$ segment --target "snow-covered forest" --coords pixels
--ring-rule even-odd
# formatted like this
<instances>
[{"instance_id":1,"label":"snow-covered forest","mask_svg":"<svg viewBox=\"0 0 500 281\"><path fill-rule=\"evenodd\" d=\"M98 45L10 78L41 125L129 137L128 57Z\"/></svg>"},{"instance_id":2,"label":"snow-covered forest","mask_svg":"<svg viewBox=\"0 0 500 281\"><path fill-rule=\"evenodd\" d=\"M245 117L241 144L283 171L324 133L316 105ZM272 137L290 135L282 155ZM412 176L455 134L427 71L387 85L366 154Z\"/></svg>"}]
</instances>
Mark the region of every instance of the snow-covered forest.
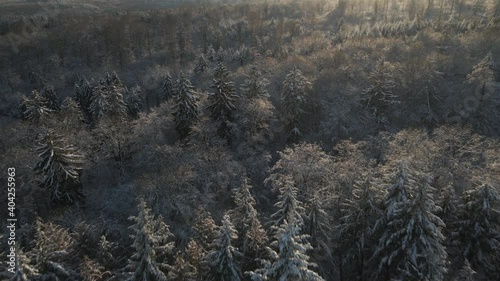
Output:
<instances>
[{"instance_id":1,"label":"snow-covered forest","mask_svg":"<svg viewBox=\"0 0 500 281\"><path fill-rule=\"evenodd\" d=\"M241 280L264 281L471 281L500 281L500 0L200 0L48 1L0 1L0 227L0 280L27 281L237 281ZM15 255L13 267L8 263L10 255ZM15 216L15 231L8 227Z\"/></svg>"}]
</instances>

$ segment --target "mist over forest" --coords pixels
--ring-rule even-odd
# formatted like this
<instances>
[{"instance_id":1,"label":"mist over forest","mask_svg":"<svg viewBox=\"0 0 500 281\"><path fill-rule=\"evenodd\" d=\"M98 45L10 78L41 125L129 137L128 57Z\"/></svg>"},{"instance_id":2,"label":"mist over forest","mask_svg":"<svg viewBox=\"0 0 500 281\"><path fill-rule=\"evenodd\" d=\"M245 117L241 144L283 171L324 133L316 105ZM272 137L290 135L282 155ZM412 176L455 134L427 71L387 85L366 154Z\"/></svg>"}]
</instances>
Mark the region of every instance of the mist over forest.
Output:
<instances>
[{"instance_id":1,"label":"mist over forest","mask_svg":"<svg viewBox=\"0 0 500 281\"><path fill-rule=\"evenodd\" d=\"M500 0L113 0L60 0L30 1L0 1L0 237L0 280L25 281L331 281L498 281L500 275Z\"/></svg>"}]
</instances>

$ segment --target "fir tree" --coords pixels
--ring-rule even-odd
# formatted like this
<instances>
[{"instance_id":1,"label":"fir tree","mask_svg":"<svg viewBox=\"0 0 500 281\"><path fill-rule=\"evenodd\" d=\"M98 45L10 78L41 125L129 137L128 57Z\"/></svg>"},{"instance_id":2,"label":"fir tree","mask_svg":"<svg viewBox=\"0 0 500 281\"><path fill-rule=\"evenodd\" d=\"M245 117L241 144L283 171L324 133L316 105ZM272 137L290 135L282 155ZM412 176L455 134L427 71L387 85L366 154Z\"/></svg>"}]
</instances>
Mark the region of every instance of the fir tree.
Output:
<instances>
[{"instance_id":1,"label":"fir tree","mask_svg":"<svg viewBox=\"0 0 500 281\"><path fill-rule=\"evenodd\" d=\"M212 280L223 281L240 281L242 276L239 261L242 255L232 244L238 237L237 232L230 220L230 216L226 214L223 218L219 236L213 243L215 248L209 252L205 257L206 260L212 270L211 274Z\"/></svg>"},{"instance_id":2,"label":"fir tree","mask_svg":"<svg viewBox=\"0 0 500 281\"><path fill-rule=\"evenodd\" d=\"M345 200L341 206L342 217L340 219L341 223L337 228L337 239L340 243L340 252L345 254L340 262L347 265L351 264L351 268L357 280L364 280L366 272L364 271L370 252L370 244L373 244L373 234L376 221L381 218L383 214L376 201L372 181L368 178L364 181L355 183L351 198Z\"/></svg>"},{"instance_id":3,"label":"fir tree","mask_svg":"<svg viewBox=\"0 0 500 281\"><path fill-rule=\"evenodd\" d=\"M28 281L33 280L39 276L39 272L38 271L31 263L32 260L20 249L16 252L16 259L15 272L9 280L12 281Z\"/></svg>"},{"instance_id":4,"label":"fir tree","mask_svg":"<svg viewBox=\"0 0 500 281\"><path fill-rule=\"evenodd\" d=\"M263 247L267 241L267 237L259 219L257 211L255 208L256 203L251 193L252 186L248 182L248 178L245 177L240 188L236 189L233 196L235 202L236 208L229 213L237 231L242 234L241 235L238 240L239 247L245 257L254 257L259 255L259 252Z\"/></svg>"},{"instance_id":5,"label":"fir tree","mask_svg":"<svg viewBox=\"0 0 500 281\"><path fill-rule=\"evenodd\" d=\"M76 273L69 267L65 264L69 257L70 249L74 246L74 241L67 230L59 226L49 222L45 223L38 217L35 223L35 238L32 242L32 248L29 254L32 259L33 268L38 271L41 280L69 280L75 277Z\"/></svg>"},{"instance_id":6,"label":"fir tree","mask_svg":"<svg viewBox=\"0 0 500 281\"><path fill-rule=\"evenodd\" d=\"M475 279L474 277L476 273L471 267L470 263L466 258L463 266L458 273L458 276L453 279L453 281L475 281Z\"/></svg>"},{"instance_id":7,"label":"fir tree","mask_svg":"<svg viewBox=\"0 0 500 281\"><path fill-rule=\"evenodd\" d=\"M308 94L310 90L311 84L307 78L303 76L301 71L296 66L291 72L287 74L283 83L283 88L281 96L282 105L286 121L286 126L291 135L292 140L302 135L299 128L301 118L306 114L306 107L309 102L308 98Z\"/></svg>"},{"instance_id":8,"label":"fir tree","mask_svg":"<svg viewBox=\"0 0 500 281\"><path fill-rule=\"evenodd\" d=\"M129 217L135 223L131 228L134 234L131 236L134 240L133 245L135 252L131 258L126 269L131 272L131 276L126 280L131 281L156 281L167 280L166 272L171 268L165 261L171 253L174 246L174 242L169 242L173 236L170 231L168 225L164 223L162 216L154 217L142 198L138 206L139 212L138 216Z\"/></svg>"},{"instance_id":9,"label":"fir tree","mask_svg":"<svg viewBox=\"0 0 500 281\"><path fill-rule=\"evenodd\" d=\"M198 75L204 72L209 67L208 62L207 60L203 54L201 54L195 66L194 73L198 74Z\"/></svg>"},{"instance_id":10,"label":"fir tree","mask_svg":"<svg viewBox=\"0 0 500 281\"><path fill-rule=\"evenodd\" d=\"M164 80L161 91L161 95L164 99L164 100L168 101L175 96L176 93L175 88L175 83L170 75L171 74L167 74Z\"/></svg>"},{"instance_id":11,"label":"fir tree","mask_svg":"<svg viewBox=\"0 0 500 281\"><path fill-rule=\"evenodd\" d=\"M388 220L384 233L374 254L374 258L380 261L378 271L379 275L384 266L386 270L384 280L388 280L393 277L399 280L443 280L446 269L446 263L447 254L443 245L444 237L442 234L442 230L445 226L441 219L434 214L440 209L435 204L432 193L433 189L429 184L430 179L424 176L421 183L416 192L414 198L398 201L391 204L393 207L388 213Z\"/></svg>"},{"instance_id":12,"label":"fir tree","mask_svg":"<svg viewBox=\"0 0 500 281\"><path fill-rule=\"evenodd\" d=\"M492 278L500 276L500 271L498 267L500 260L500 211L499 207L500 201L500 196L496 190L489 184L483 184L483 185L466 193L464 200L465 203L459 207L461 215L460 226L460 234L463 254L471 263L473 267L484 269Z\"/></svg>"},{"instance_id":13,"label":"fir tree","mask_svg":"<svg viewBox=\"0 0 500 281\"><path fill-rule=\"evenodd\" d=\"M483 60L473 68L472 72L467 76L466 83L466 90L467 96L465 97L463 102L464 110L463 116L476 128L486 133L494 134L500 127L500 116L498 112L498 106L500 106L500 96L495 89L495 76L496 66L491 52L489 52Z\"/></svg>"},{"instance_id":14,"label":"fir tree","mask_svg":"<svg viewBox=\"0 0 500 281\"><path fill-rule=\"evenodd\" d=\"M275 182L275 188L279 190L280 193L278 197L278 201L275 205L278 209L278 211L271 215L272 223L274 228L281 226L286 221L290 224L299 226L303 227L304 223L303 216L306 210L302 207L302 203L297 199L297 189L294 182L290 176L284 176L280 182Z\"/></svg>"},{"instance_id":15,"label":"fir tree","mask_svg":"<svg viewBox=\"0 0 500 281\"><path fill-rule=\"evenodd\" d=\"M89 124L93 122L93 116L91 108L93 92L93 88L91 84L85 77L81 77L74 87L75 91L75 100L78 104L83 114L85 122Z\"/></svg>"},{"instance_id":16,"label":"fir tree","mask_svg":"<svg viewBox=\"0 0 500 281\"><path fill-rule=\"evenodd\" d=\"M269 94L266 88L268 81L262 77L262 75L254 64L252 66L250 73L241 88L241 91L243 95L250 99L261 97L268 98Z\"/></svg>"},{"instance_id":17,"label":"fir tree","mask_svg":"<svg viewBox=\"0 0 500 281\"><path fill-rule=\"evenodd\" d=\"M174 120L176 129L183 139L188 136L191 130L191 126L198 120L199 111L198 108L198 104L199 100L196 92L190 82L182 72L178 83L176 83L175 88L176 95L175 96Z\"/></svg>"},{"instance_id":18,"label":"fir tree","mask_svg":"<svg viewBox=\"0 0 500 281\"><path fill-rule=\"evenodd\" d=\"M220 62L215 72L215 76L212 87L215 91L209 95L209 100L210 104L207 108L210 112L211 118L219 122L219 127L218 132L220 136L228 138L230 134L229 129L229 122L231 122L233 118L232 114L235 109L234 103L237 97L235 87L233 82L228 81L229 72L225 66Z\"/></svg>"},{"instance_id":19,"label":"fir tree","mask_svg":"<svg viewBox=\"0 0 500 281\"><path fill-rule=\"evenodd\" d=\"M108 72L107 75L99 81L98 85L94 87L93 91L92 100L90 108L93 116L93 120L98 121L103 118L114 120L124 120L127 115L127 106L124 100L124 95L125 89L115 72L111 76Z\"/></svg>"},{"instance_id":20,"label":"fir tree","mask_svg":"<svg viewBox=\"0 0 500 281\"><path fill-rule=\"evenodd\" d=\"M35 152L43 159L35 165L34 170L37 174L42 174L43 178L40 187L48 189L51 194L51 198L52 202L67 202L72 203L77 200L81 200L85 197L81 191L80 177L85 161L84 156L78 152L77 148L67 143L64 138L52 132L39 135L37 139L37 145Z\"/></svg>"},{"instance_id":21,"label":"fir tree","mask_svg":"<svg viewBox=\"0 0 500 281\"><path fill-rule=\"evenodd\" d=\"M131 91L126 90L126 92L125 99L129 115L134 118L137 118L139 113L141 112L141 107L144 105L145 101L145 97L141 89L138 85L134 86Z\"/></svg>"},{"instance_id":22,"label":"fir tree","mask_svg":"<svg viewBox=\"0 0 500 281\"><path fill-rule=\"evenodd\" d=\"M371 86L363 91L362 98L362 103L369 108L381 123L388 123L387 116L389 109L389 105L395 103L397 96L392 92L395 85L394 79L391 74L387 63L382 60L378 60L369 77L371 82Z\"/></svg>"},{"instance_id":23,"label":"fir tree","mask_svg":"<svg viewBox=\"0 0 500 281\"><path fill-rule=\"evenodd\" d=\"M253 280L260 281L268 280L291 281L324 281L317 273L310 269L317 266L313 263L309 262L309 257L306 252L312 249L311 245L307 242L308 236L300 234L300 227L294 224L289 223L285 220L278 229L271 244L271 248L267 248L271 260L262 260L262 267L253 272L249 272Z\"/></svg>"},{"instance_id":24,"label":"fir tree","mask_svg":"<svg viewBox=\"0 0 500 281\"><path fill-rule=\"evenodd\" d=\"M21 112L23 119L27 120L34 124L44 123L48 120L50 113L54 112L49 107L49 103L46 97L45 97L35 90L29 98L23 96L22 99L23 100L21 106Z\"/></svg>"},{"instance_id":25,"label":"fir tree","mask_svg":"<svg viewBox=\"0 0 500 281\"><path fill-rule=\"evenodd\" d=\"M197 271L195 267L186 260L184 258L182 253L178 252L176 256L174 265L172 266L170 271L168 273L168 280L173 281L196 281L197 275Z\"/></svg>"}]
</instances>

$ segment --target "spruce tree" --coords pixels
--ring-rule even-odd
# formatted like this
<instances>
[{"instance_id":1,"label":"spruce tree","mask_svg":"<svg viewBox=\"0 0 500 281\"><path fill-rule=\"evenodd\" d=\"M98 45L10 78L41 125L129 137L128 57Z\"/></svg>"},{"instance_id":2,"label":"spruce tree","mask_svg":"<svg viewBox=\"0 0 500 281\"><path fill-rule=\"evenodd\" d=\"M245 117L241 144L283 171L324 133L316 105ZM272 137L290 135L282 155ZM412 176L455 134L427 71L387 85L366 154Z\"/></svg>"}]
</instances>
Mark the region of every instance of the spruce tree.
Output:
<instances>
[{"instance_id":1,"label":"spruce tree","mask_svg":"<svg viewBox=\"0 0 500 281\"><path fill-rule=\"evenodd\" d=\"M377 62L369 77L371 84L371 86L363 91L362 96L362 103L370 109L380 122L386 124L388 123L387 116L389 112L389 106L396 102L397 97L393 92L395 85L394 79L391 73L387 63L380 59Z\"/></svg>"},{"instance_id":2,"label":"spruce tree","mask_svg":"<svg viewBox=\"0 0 500 281\"><path fill-rule=\"evenodd\" d=\"M174 264L171 269L168 273L168 280L173 281L197 281L197 270L189 261L184 258L182 252L177 252Z\"/></svg>"},{"instance_id":3,"label":"spruce tree","mask_svg":"<svg viewBox=\"0 0 500 281\"><path fill-rule=\"evenodd\" d=\"M80 176L85 162L84 156L73 146L67 143L66 139L50 131L45 134L40 134L37 138L37 146L35 151L42 159L35 165L34 170L37 174L40 174L44 177L40 184L40 187L50 190L51 198L52 202L62 202L73 203L78 200L82 200L84 196L81 190Z\"/></svg>"},{"instance_id":4,"label":"spruce tree","mask_svg":"<svg viewBox=\"0 0 500 281\"><path fill-rule=\"evenodd\" d=\"M373 258L379 261L378 276L385 269L383 280L389 280L394 277L398 280L443 280L446 269L446 262L447 254L443 245L444 237L441 232L445 226L441 219L435 215L439 209L434 201L432 193L434 189L430 185L430 178L424 175L420 184L416 190L414 196L405 200L396 200L391 204L393 209L385 209L388 215L385 230L375 251ZM415 190L410 184L408 190ZM392 193L393 196L398 193Z\"/></svg>"},{"instance_id":5,"label":"spruce tree","mask_svg":"<svg viewBox=\"0 0 500 281\"><path fill-rule=\"evenodd\" d=\"M473 67L473 69L471 73L467 75L466 84L466 96L463 102L463 117L477 129L484 133L495 134L500 128L500 115L497 108L500 106L500 97L495 88L495 76L496 66L491 52L489 52L481 62Z\"/></svg>"},{"instance_id":6,"label":"spruce tree","mask_svg":"<svg viewBox=\"0 0 500 281\"><path fill-rule=\"evenodd\" d=\"M247 77L244 83L241 87L241 91L243 95L250 99L254 99L259 97L268 98L269 94L266 88L268 84L268 81L262 77L262 75L255 65L252 65L250 73Z\"/></svg>"},{"instance_id":7,"label":"spruce tree","mask_svg":"<svg viewBox=\"0 0 500 281\"><path fill-rule=\"evenodd\" d=\"M461 241L461 247L463 251L463 255L469 260L474 269L483 269L491 278L500 276L500 269L497 267L500 262L500 195L490 184L484 184L476 189L466 192L463 205L459 206L460 214L459 230Z\"/></svg>"},{"instance_id":8,"label":"spruce tree","mask_svg":"<svg viewBox=\"0 0 500 281\"><path fill-rule=\"evenodd\" d=\"M93 92L93 87L89 81L84 77L82 76L79 80L74 86L75 94L75 100L78 104L83 114L85 122L89 124L93 122L93 116L91 108Z\"/></svg>"},{"instance_id":9,"label":"spruce tree","mask_svg":"<svg viewBox=\"0 0 500 281\"><path fill-rule=\"evenodd\" d=\"M228 80L229 72L225 66L221 63L219 63L214 76L212 88L214 92L210 94L209 99L210 104L207 108L210 112L210 117L220 123L219 124L218 132L221 137L229 138L230 134L229 124L233 119L233 112L235 109L234 103L237 97L234 83Z\"/></svg>"},{"instance_id":10,"label":"spruce tree","mask_svg":"<svg viewBox=\"0 0 500 281\"><path fill-rule=\"evenodd\" d=\"M466 259L465 258L464 264L458 273L457 277L454 278L453 281L475 281L475 279L474 277L476 273L471 267L470 262Z\"/></svg>"},{"instance_id":11,"label":"spruce tree","mask_svg":"<svg viewBox=\"0 0 500 281\"><path fill-rule=\"evenodd\" d=\"M290 176L286 176L281 178L281 182L275 182L274 187L279 190L280 193L278 197L278 201L275 205L278 209L278 211L271 215L271 219L273 228L280 227L286 220L289 224L296 225L302 227L304 226L304 222L303 217L305 213L305 209L303 208L302 203L298 200L297 195L297 189L293 180Z\"/></svg>"},{"instance_id":12,"label":"spruce tree","mask_svg":"<svg viewBox=\"0 0 500 281\"><path fill-rule=\"evenodd\" d=\"M134 86L130 91L126 90L125 93L125 100L129 115L134 118L137 118L139 113L141 112L141 107L144 105L145 101L145 97L141 89L138 85Z\"/></svg>"},{"instance_id":13,"label":"spruce tree","mask_svg":"<svg viewBox=\"0 0 500 281\"><path fill-rule=\"evenodd\" d=\"M219 236L213 243L214 247L205 257L205 258L211 269L210 275L212 280L223 281L240 281L242 276L239 263L239 259L241 259L242 254L232 245L238 237L237 232L230 220L229 214L224 215L220 229Z\"/></svg>"},{"instance_id":14,"label":"spruce tree","mask_svg":"<svg viewBox=\"0 0 500 281\"><path fill-rule=\"evenodd\" d=\"M248 182L248 178L244 177L241 187L235 190L233 197L235 202L236 208L230 211L229 213L237 231L241 234L238 240L239 247L245 256L256 256L266 242L267 240L266 234L258 217L257 211L255 208L256 203L251 193L252 186Z\"/></svg>"},{"instance_id":15,"label":"spruce tree","mask_svg":"<svg viewBox=\"0 0 500 281\"><path fill-rule=\"evenodd\" d=\"M209 65L207 60L203 54L201 54L195 66L194 73L199 75L200 74L204 72L205 72L205 70L209 68Z\"/></svg>"},{"instance_id":16,"label":"spruce tree","mask_svg":"<svg viewBox=\"0 0 500 281\"><path fill-rule=\"evenodd\" d=\"M22 97L21 112L23 119L27 120L33 124L37 125L42 123L46 123L50 115L50 114L55 111L49 108L49 103L46 97L45 97L35 90L32 93L30 97Z\"/></svg>"},{"instance_id":17,"label":"spruce tree","mask_svg":"<svg viewBox=\"0 0 500 281\"><path fill-rule=\"evenodd\" d=\"M39 276L39 273L36 267L35 267L31 264L32 260L32 259L25 254L20 248L16 253L16 259L15 272L9 280L12 281L28 281L33 280Z\"/></svg>"},{"instance_id":18,"label":"spruce tree","mask_svg":"<svg viewBox=\"0 0 500 281\"><path fill-rule=\"evenodd\" d=\"M199 99L195 90L188 79L187 79L183 73L181 73L178 83L176 83L175 88L176 95L175 96L174 121L176 129L182 138L184 138L188 136L191 130L191 126L198 120L199 111L198 106Z\"/></svg>"},{"instance_id":19,"label":"spruce tree","mask_svg":"<svg viewBox=\"0 0 500 281\"><path fill-rule=\"evenodd\" d=\"M311 86L310 82L296 66L286 76L283 85L281 96L282 105L286 121L285 126L290 133L290 138L295 139L301 135L300 128L300 119L307 113L306 108L309 102L308 96Z\"/></svg>"},{"instance_id":20,"label":"spruce tree","mask_svg":"<svg viewBox=\"0 0 500 281\"><path fill-rule=\"evenodd\" d=\"M310 281L323 281L324 279L311 269L315 264L310 262L307 252L312 249L311 245L307 242L308 236L300 234L301 228L295 224L288 223L285 219L275 233L274 238L271 244L271 248L267 248L270 258L269 260L262 260L262 267L253 272L249 272L253 280L266 281L276 280L283 281L301 281L305 280Z\"/></svg>"},{"instance_id":21,"label":"spruce tree","mask_svg":"<svg viewBox=\"0 0 500 281\"><path fill-rule=\"evenodd\" d=\"M341 205L341 209L342 217L340 218L341 224L337 226L337 232L336 236L339 243L340 251L343 255L340 262L346 265L351 265L351 271L355 277L354 280L363 280L366 278L365 273L366 262L369 258L371 253L370 248L374 241L373 236L375 224L383 215L382 211L379 207L375 197L375 193L372 180L368 179L354 184L354 188L352 192L352 197L345 200Z\"/></svg>"},{"instance_id":22,"label":"spruce tree","mask_svg":"<svg viewBox=\"0 0 500 281\"><path fill-rule=\"evenodd\" d=\"M164 223L161 216L156 217L152 215L150 210L142 198L138 206L139 214L128 218L135 223L131 228L133 232L132 238L134 239L133 246L135 252L130 259L126 268L131 274L127 281L164 281L168 280L166 274L171 267L166 262L167 257L171 254L174 246L174 242L169 242L173 236L170 231L168 225Z\"/></svg>"},{"instance_id":23,"label":"spruce tree","mask_svg":"<svg viewBox=\"0 0 500 281\"><path fill-rule=\"evenodd\" d=\"M161 91L161 95L165 101L168 101L174 97L176 93L175 88L175 81L173 81L171 76L169 75L171 74L167 74L164 80Z\"/></svg>"},{"instance_id":24,"label":"spruce tree","mask_svg":"<svg viewBox=\"0 0 500 281\"><path fill-rule=\"evenodd\" d=\"M116 73L111 74L107 73L105 77L100 80L93 90L92 101L90 107L94 121L98 121L104 118L115 121L123 120L126 118L128 109L124 99L125 88L116 74Z\"/></svg>"}]
</instances>

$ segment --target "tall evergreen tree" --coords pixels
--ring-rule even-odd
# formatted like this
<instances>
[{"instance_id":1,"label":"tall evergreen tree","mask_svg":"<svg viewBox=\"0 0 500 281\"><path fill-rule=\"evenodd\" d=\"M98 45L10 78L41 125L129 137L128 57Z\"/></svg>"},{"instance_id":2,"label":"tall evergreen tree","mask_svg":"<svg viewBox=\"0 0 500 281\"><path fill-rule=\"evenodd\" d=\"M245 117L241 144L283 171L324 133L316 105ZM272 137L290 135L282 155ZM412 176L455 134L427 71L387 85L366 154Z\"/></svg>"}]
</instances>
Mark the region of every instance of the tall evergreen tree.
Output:
<instances>
[{"instance_id":1,"label":"tall evergreen tree","mask_svg":"<svg viewBox=\"0 0 500 281\"><path fill-rule=\"evenodd\" d=\"M337 228L337 239L340 244L340 252L344 254L340 262L347 265L351 265L351 271L355 277L353 280L366 280L365 274L366 262L371 254L370 247L373 243L373 236L375 224L383 215L382 211L379 207L375 197L375 192L373 189L373 182L368 178L361 182L356 182L353 189L351 198L345 200L342 204L342 216L340 219L341 223Z\"/></svg>"},{"instance_id":2,"label":"tall evergreen tree","mask_svg":"<svg viewBox=\"0 0 500 281\"><path fill-rule=\"evenodd\" d=\"M131 91L127 90L125 91L125 95L124 100L125 100L128 111L128 113L131 117L136 118L141 111L141 107L145 104L145 97L141 89L138 85L137 85L130 90Z\"/></svg>"},{"instance_id":3,"label":"tall evergreen tree","mask_svg":"<svg viewBox=\"0 0 500 281\"><path fill-rule=\"evenodd\" d=\"M489 52L481 62L474 67L471 73L467 75L466 84L466 96L463 101L464 113L463 117L477 129L485 133L494 134L500 129L500 115L498 109L500 105L500 97L495 88L495 76L496 66L491 52Z\"/></svg>"},{"instance_id":4,"label":"tall evergreen tree","mask_svg":"<svg viewBox=\"0 0 500 281\"><path fill-rule=\"evenodd\" d=\"M230 132L229 124L233 119L233 112L235 109L234 103L237 97L234 83L228 80L229 72L225 66L221 63L219 63L215 72L212 88L214 92L210 94L209 98L210 104L207 108L210 112L211 118L219 122L219 127L218 132L221 137L229 138Z\"/></svg>"},{"instance_id":5,"label":"tall evergreen tree","mask_svg":"<svg viewBox=\"0 0 500 281\"><path fill-rule=\"evenodd\" d=\"M481 268L488 273L490 278L496 278L500 277L500 269L497 267L500 262L500 195L490 184L484 184L483 185L466 193L464 200L464 204L459 207L460 213L460 237L464 256L470 261L472 266L477 269Z\"/></svg>"},{"instance_id":6,"label":"tall evergreen tree","mask_svg":"<svg viewBox=\"0 0 500 281\"><path fill-rule=\"evenodd\" d=\"M395 82L387 63L382 60L378 60L369 77L371 84L371 86L363 91L362 98L362 103L371 110L381 123L388 123L387 116L389 109L389 105L395 103L397 96L392 92L395 86Z\"/></svg>"},{"instance_id":7,"label":"tall evergreen tree","mask_svg":"<svg viewBox=\"0 0 500 281\"><path fill-rule=\"evenodd\" d=\"M83 114L85 122L89 124L93 122L93 116L91 107L92 101L93 91L93 87L89 81L83 76L79 80L74 86L75 94L75 100L78 104Z\"/></svg>"},{"instance_id":8,"label":"tall evergreen tree","mask_svg":"<svg viewBox=\"0 0 500 281\"><path fill-rule=\"evenodd\" d=\"M35 165L34 170L37 174L42 174L43 178L40 187L48 189L51 194L51 198L52 202L65 202L72 203L78 200L82 200L84 196L81 190L80 176L85 162L85 157L74 146L67 144L66 140L60 136L50 131L48 133L39 135L37 139L37 145L35 152L43 159Z\"/></svg>"},{"instance_id":9,"label":"tall evergreen tree","mask_svg":"<svg viewBox=\"0 0 500 281\"><path fill-rule=\"evenodd\" d=\"M255 208L256 203L251 193L252 186L248 182L248 178L245 177L240 188L236 189L233 196L235 202L236 208L229 212L229 213L237 231L241 234L238 240L238 245L242 252L246 256L256 256L267 240L266 234L258 218L258 214Z\"/></svg>"},{"instance_id":10,"label":"tall evergreen tree","mask_svg":"<svg viewBox=\"0 0 500 281\"><path fill-rule=\"evenodd\" d=\"M130 220L134 221L134 225L130 227L133 231L132 237L134 240L133 245L135 252L131 258L126 268L132 275L126 280L131 281L164 281L168 280L166 274L171 267L166 263L166 259L172 252L174 246L174 242L169 242L173 236L170 231L168 225L164 223L162 216L154 217L142 198L138 206L139 212L138 216L130 217Z\"/></svg>"},{"instance_id":11,"label":"tall evergreen tree","mask_svg":"<svg viewBox=\"0 0 500 281\"><path fill-rule=\"evenodd\" d=\"M170 75L171 74L167 74L164 80L161 91L161 96L162 96L164 100L168 101L174 97L176 93L175 88L175 82Z\"/></svg>"},{"instance_id":12,"label":"tall evergreen tree","mask_svg":"<svg viewBox=\"0 0 500 281\"><path fill-rule=\"evenodd\" d=\"M232 244L238 237L237 232L230 220L230 216L226 214L223 218L221 227L220 228L219 237L213 242L214 248L204 257L210 266L211 270L210 275L214 281L240 281L242 276L239 261L242 255Z\"/></svg>"},{"instance_id":13,"label":"tall evergreen tree","mask_svg":"<svg viewBox=\"0 0 500 281\"><path fill-rule=\"evenodd\" d=\"M50 115L54 110L50 108L48 99L35 90L29 98L24 96L22 97L21 112L22 117L27 120L36 125L41 123L45 123L48 119Z\"/></svg>"},{"instance_id":14,"label":"tall evergreen tree","mask_svg":"<svg viewBox=\"0 0 500 281\"><path fill-rule=\"evenodd\" d=\"M300 234L301 228L295 224L288 223L286 219L278 229L271 244L271 248L267 248L270 256L270 260L262 260L262 267L253 272L249 272L253 280L260 281L268 280L291 281L324 281L317 273L310 269L317 266L310 262L307 252L312 249L311 245L307 242L308 236Z\"/></svg>"},{"instance_id":15,"label":"tall evergreen tree","mask_svg":"<svg viewBox=\"0 0 500 281\"><path fill-rule=\"evenodd\" d=\"M198 119L199 112L198 108L198 104L199 100L196 92L194 88L182 72L178 83L176 83L175 88L176 95L175 96L174 120L176 129L181 136L182 139L186 137L190 134L191 127Z\"/></svg>"},{"instance_id":16,"label":"tall evergreen tree","mask_svg":"<svg viewBox=\"0 0 500 281\"><path fill-rule=\"evenodd\" d=\"M457 277L454 279L452 280L455 281L475 281L475 279L474 277L476 273L471 267L470 263L466 258L464 264L458 273Z\"/></svg>"},{"instance_id":17,"label":"tall evergreen tree","mask_svg":"<svg viewBox=\"0 0 500 281\"><path fill-rule=\"evenodd\" d=\"M201 54L195 66L194 73L198 74L198 75L204 72L205 72L205 70L209 68L209 65L207 60L203 54Z\"/></svg>"},{"instance_id":18,"label":"tall evergreen tree","mask_svg":"<svg viewBox=\"0 0 500 281\"><path fill-rule=\"evenodd\" d=\"M302 203L298 200L297 195L297 189L293 180L290 176L284 176L280 182L274 182L275 188L279 190L280 193L278 197L278 201L275 205L278 209L278 211L271 215L272 222L273 228L279 227L286 221L290 224L299 226L302 228L304 225L304 221L303 217L305 213L305 209L303 208Z\"/></svg>"},{"instance_id":19,"label":"tall evergreen tree","mask_svg":"<svg viewBox=\"0 0 500 281\"><path fill-rule=\"evenodd\" d=\"M116 73L111 74L107 73L105 77L100 80L93 90L92 100L90 108L92 112L93 118L96 121L105 118L112 120L123 120L127 115L127 104L125 103L124 96L125 88L116 74Z\"/></svg>"},{"instance_id":20,"label":"tall evergreen tree","mask_svg":"<svg viewBox=\"0 0 500 281\"><path fill-rule=\"evenodd\" d=\"M306 107L309 102L308 98L308 94L310 90L311 84L307 78L303 76L302 72L296 66L286 76L283 85L281 96L282 105L286 121L285 126L290 133L293 140L302 134L299 129L300 121L299 121L306 113Z\"/></svg>"},{"instance_id":21,"label":"tall evergreen tree","mask_svg":"<svg viewBox=\"0 0 500 281\"><path fill-rule=\"evenodd\" d=\"M424 175L421 183L417 189L414 197L403 201L399 201L393 205L392 215L388 217L387 227L373 256L380 261L378 272L385 266L387 270L384 280L388 280L392 278L399 280L443 280L446 269L446 262L447 254L443 245L444 237L442 234L442 230L445 226L441 219L434 214L440 209L435 204L432 193L433 189L430 185L430 179Z\"/></svg>"},{"instance_id":22,"label":"tall evergreen tree","mask_svg":"<svg viewBox=\"0 0 500 281\"><path fill-rule=\"evenodd\" d=\"M243 95L250 99L255 98L262 97L266 98L270 96L266 88L268 81L262 77L262 75L255 65L252 65L250 73L247 77L244 83L241 87L241 91Z\"/></svg>"},{"instance_id":23,"label":"tall evergreen tree","mask_svg":"<svg viewBox=\"0 0 500 281\"><path fill-rule=\"evenodd\" d=\"M168 273L168 280L173 281L196 281L197 274L197 270L196 269L189 261L184 258L182 253L178 252L176 256L174 265L172 266L170 271Z\"/></svg>"}]
</instances>

